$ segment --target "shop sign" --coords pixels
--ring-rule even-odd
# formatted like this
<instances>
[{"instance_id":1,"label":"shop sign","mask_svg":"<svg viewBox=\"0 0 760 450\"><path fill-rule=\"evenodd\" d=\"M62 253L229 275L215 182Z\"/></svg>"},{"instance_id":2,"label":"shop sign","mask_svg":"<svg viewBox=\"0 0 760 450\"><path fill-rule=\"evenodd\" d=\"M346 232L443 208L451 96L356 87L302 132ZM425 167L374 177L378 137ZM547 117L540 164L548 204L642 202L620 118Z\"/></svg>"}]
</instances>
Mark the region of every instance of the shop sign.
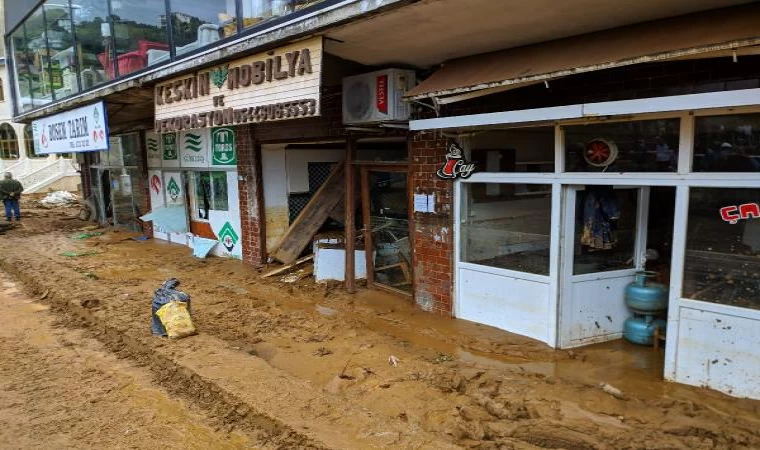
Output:
<instances>
[{"instance_id":1,"label":"shop sign","mask_svg":"<svg viewBox=\"0 0 760 450\"><path fill-rule=\"evenodd\" d=\"M32 130L35 152L38 155L109 150L109 135L104 105L102 101L97 103L36 120L32 122Z\"/></svg>"},{"instance_id":2,"label":"shop sign","mask_svg":"<svg viewBox=\"0 0 760 450\"><path fill-rule=\"evenodd\" d=\"M174 133L171 133L163 135L163 160L178 160L177 143L177 135Z\"/></svg>"},{"instance_id":3,"label":"shop sign","mask_svg":"<svg viewBox=\"0 0 760 450\"><path fill-rule=\"evenodd\" d=\"M181 193L181 189L177 181L174 176L170 176L169 181L167 184L167 192L172 201L175 202L178 200Z\"/></svg>"},{"instance_id":4,"label":"shop sign","mask_svg":"<svg viewBox=\"0 0 760 450\"><path fill-rule=\"evenodd\" d=\"M200 168L205 168L209 167L209 145L208 130L191 130L179 134L180 148L181 167Z\"/></svg>"},{"instance_id":5,"label":"shop sign","mask_svg":"<svg viewBox=\"0 0 760 450\"><path fill-rule=\"evenodd\" d=\"M216 128L212 130L212 159L213 165L236 165L237 163L235 140L235 134L233 129L229 128Z\"/></svg>"},{"instance_id":6,"label":"shop sign","mask_svg":"<svg viewBox=\"0 0 760 450\"><path fill-rule=\"evenodd\" d=\"M237 234L229 222L226 222L219 232L218 235L220 241L227 250L231 252L237 243L239 239Z\"/></svg>"},{"instance_id":7,"label":"shop sign","mask_svg":"<svg viewBox=\"0 0 760 450\"><path fill-rule=\"evenodd\" d=\"M160 142L161 136L155 133L147 132L146 135L146 139L147 159L149 167L161 167L162 153Z\"/></svg>"},{"instance_id":8,"label":"shop sign","mask_svg":"<svg viewBox=\"0 0 760 450\"><path fill-rule=\"evenodd\" d=\"M449 139L447 146L446 162L445 162L444 166L436 171L436 175L440 178L445 179L468 178L475 171L475 165L467 161L464 157L462 148L453 141Z\"/></svg>"},{"instance_id":9,"label":"shop sign","mask_svg":"<svg viewBox=\"0 0 760 450\"><path fill-rule=\"evenodd\" d=\"M731 224L736 224L741 219L760 218L760 205L757 203L744 203L746 204L728 206L721 208L720 213L723 220Z\"/></svg>"},{"instance_id":10,"label":"shop sign","mask_svg":"<svg viewBox=\"0 0 760 450\"><path fill-rule=\"evenodd\" d=\"M317 116L319 111L323 43L321 37L315 37L268 52L258 54L170 80L157 85L154 92L155 116L155 131L159 133L175 132L206 128Z\"/></svg>"}]
</instances>

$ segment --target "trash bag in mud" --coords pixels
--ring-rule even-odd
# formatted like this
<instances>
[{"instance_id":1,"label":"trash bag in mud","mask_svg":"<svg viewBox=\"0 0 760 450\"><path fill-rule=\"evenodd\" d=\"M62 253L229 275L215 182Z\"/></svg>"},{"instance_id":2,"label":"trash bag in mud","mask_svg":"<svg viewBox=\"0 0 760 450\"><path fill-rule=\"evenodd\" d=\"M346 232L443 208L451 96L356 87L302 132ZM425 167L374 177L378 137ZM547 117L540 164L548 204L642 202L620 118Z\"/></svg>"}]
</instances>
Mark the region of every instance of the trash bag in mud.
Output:
<instances>
[{"instance_id":1,"label":"trash bag in mud","mask_svg":"<svg viewBox=\"0 0 760 450\"><path fill-rule=\"evenodd\" d=\"M151 330L154 335L163 336L167 336L167 331L157 313L160 308L172 301L176 301L186 303L187 307L187 312L191 314L191 304L189 295L177 289L181 282L175 278L170 278L165 281L160 288L156 290L152 302L152 319Z\"/></svg>"},{"instance_id":2,"label":"trash bag in mud","mask_svg":"<svg viewBox=\"0 0 760 450\"><path fill-rule=\"evenodd\" d=\"M196 334L196 330L192 322L188 308L187 303L173 300L161 307L156 313L165 328L170 339L177 339Z\"/></svg>"}]
</instances>

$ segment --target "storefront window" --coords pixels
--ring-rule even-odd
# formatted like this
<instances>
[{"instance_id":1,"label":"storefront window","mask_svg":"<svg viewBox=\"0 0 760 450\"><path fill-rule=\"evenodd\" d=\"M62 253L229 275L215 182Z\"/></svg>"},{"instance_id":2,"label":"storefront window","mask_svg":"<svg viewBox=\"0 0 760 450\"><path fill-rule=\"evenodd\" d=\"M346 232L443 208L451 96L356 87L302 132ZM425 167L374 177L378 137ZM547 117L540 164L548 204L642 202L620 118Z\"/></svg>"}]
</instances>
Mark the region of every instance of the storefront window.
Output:
<instances>
[{"instance_id":1,"label":"storefront window","mask_svg":"<svg viewBox=\"0 0 760 450\"><path fill-rule=\"evenodd\" d=\"M322 0L242 0L242 14L244 27L251 27L266 21L303 10L313 5L319 4Z\"/></svg>"},{"instance_id":2,"label":"storefront window","mask_svg":"<svg viewBox=\"0 0 760 450\"><path fill-rule=\"evenodd\" d=\"M634 267L634 256L636 240L638 189L616 189L612 186L589 186L576 192L573 271L574 275L630 269Z\"/></svg>"},{"instance_id":3,"label":"storefront window","mask_svg":"<svg viewBox=\"0 0 760 450\"><path fill-rule=\"evenodd\" d=\"M202 220L209 220L209 211L228 211L227 175L226 172L192 172L192 178L194 186L194 190L195 218Z\"/></svg>"},{"instance_id":4,"label":"storefront window","mask_svg":"<svg viewBox=\"0 0 760 450\"><path fill-rule=\"evenodd\" d=\"M744 114L738 115L699 117L696 120L695 144L693 162L693 170L699 172L753 172L760 171L760 114Z\"/></svg>"},{"instance_id":5,"label":"storefront window","mask_svg":"<svg viewBox=\"0 0 760 450\"><path fill-rule=\"evenodd\" d=\"M29 53L25 37L25 31L23 25L11 35L12 54L14 59L15 79L15 91L17 108L22 112L27 111L33 108L31 94L32 89L31 54Z\"/></svg>"},{"instance_id":6,"label":"storefront window","mask_svg":"<svg viewBox=\"0 0 760 450\"><path fill-rule=\"evenodd\" d=\"M565 138L566 172L674 172L677 168L680 119L664 119L626 122L598 123L565 127Z\"/></svg>"},{"instance_id":7,"label":"storefront window","mask_svg":"<svg viewBox=\"0 0 760 450\"><path fill-rule=\"evenodd\" d=\"M148 0L111 0L113 19L114 35L113 40L116 51L116 70L117 76L122 76L145 68L162 61L162 57L169 50L166 26L166 14L165 3Z\"/></svg>"},{"instance_id":8,"label":"storefront window","mask_svg":"<svg viewBox=\"0 0 760 450\"><path fill-rule=\"evenodd\" d=\"M518 172L531 173L554 172L555 168L555 132L553 127L529 127L509 130L487 131L483 133L473 135L471 139L471 161L477 166L477 172ZM534 188L537 190L546 191L546 186Z\"/></svg>"},{"instance_id":9,"label":"storefront window","mask_svg":"<svg viewBox=\"0 0 760 450\"><path fill-rule=\"evenodd\" d=\"M79 0L72 7L72 13L74 20L75 35L79 54L78 58L81 65L80 70L82 89L89 89L112 79L114 75L113 60L110 56L112 48L111 35L111 28L108 18L108 6L106 0Z\"/></svg>"},{"instance_id":10,"label":"storefront window","mask_svg":"<svg viewBox=\"0 0 760 450\"><path fill-rule=\"evenodd\" d=\"M72 20L67 3L65 6L55 0L49 0L44 6L46 28L45 31L50 59L50 82L54 99L65 98L80 91L77 78L78 66L73 45Z\"/></svg>"},{"instance_id":11,"label":"storefront window","mask_svg":"<svg viewBox=\"0 0 760 450\"><path fill-rule=\"evenodd\" d=\"M43 9L39 7L25 23L26 48L31 59L30 64L29 82L31 95L31 102L34 107L42 106L49 103L53 100L50 65L50 54L47 47L47 39L43 14Z\"/></svg>"},{"instance_id":12,"label":"storefront window","mask_svg":"<svg viewBox=\"0 0 760 450\"><path fill-rule=\"evenodd\" d=\"M760 309L760 205L760 189L714 188L691 188L690 196L683 287L683 294L685 298L747 308Z\"/></svg>"},{"instance_id":13,"label":"storefront window","mask_svg":"<svg viewBox=\"0 0 760 450\"><path fill-rule=\"evenodd\" d=\"M14 160L19 158L19 148L17 136L12 126L6 123L2 123L0 126L0 159L9 160Z\"/></svg>"},{"instance_id":14,"label":"storefront window","mask_svg":"<svg viewBox=\"0 0 760 450\"><path fill-rule=\"evenodd\" d=\"M549 257L551 222L551 192L538 194L531 196L516 196L516 192L521 185L502 183L465 183L463 187L463 201L461 229L461 261L488 266L541 275L549 275Z\"/></svg>"},{"instance_id":15,"label":"storefront window","mask_svg":"<svg viewBox=\"0 0 760 450\"><path fill-rule=\"evenodd\" d=\"M225 2L202 0L172 0L171 7L172 26L175 51L178 56L206 46L222 38L234 35L237 30L235 7L235 2L230 0ZM169 55L167 51L163 58L168 59ZM155 57L153 63L160 62Z\"/></svg>"}]
</instances>

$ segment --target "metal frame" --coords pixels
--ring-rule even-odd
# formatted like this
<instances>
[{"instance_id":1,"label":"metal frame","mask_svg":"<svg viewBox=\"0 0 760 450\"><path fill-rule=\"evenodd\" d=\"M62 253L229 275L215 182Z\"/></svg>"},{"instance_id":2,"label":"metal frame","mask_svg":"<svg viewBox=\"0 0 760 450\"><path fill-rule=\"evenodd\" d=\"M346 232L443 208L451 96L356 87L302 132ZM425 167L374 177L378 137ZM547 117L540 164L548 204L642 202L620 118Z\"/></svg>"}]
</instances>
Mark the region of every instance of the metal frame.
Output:
<instances>
[{"instance_id":1,"label":"metal frame","mask_svg":"<svg viewBox=\"0 0 760 450\"><path fill-rule=\"evenodd\" d=\"M648 112L634 113L621 113L632 105L629 101L605 102L607 112L621 111L620 115L604 117L579 117L560 119L550 117L568 109L546 108L531 110L533 123L526 123L524 112L514 112L514 120L506 122L507 128L553 124L555 131L555 171L546 173L476 173L466 180L456 181L454 192L454 241L455 249L453 314L459 316L459 302L464 301L458 290L460 286L459 268L471 264L461 262L461 247L460 230L463 211L463 183L523 183L552 185L552 223L550 255L550 304L553 308L547 321L550 327L549 345L556 346L559 342L560 298L561 276L563 264L559 243L567 238L560 221L567 216L565 187L569 185L611 185L640 187L671 186L676 188L670 281L667 341L664 372L665 379L676 380L676 370L679 316L683 307L760 320L760 311L683 298L682 288L690 187L760 188L760 173L714 173L693 171L695 117L729 115L760 112L760 89L669 97L658 99L646 99L636 105L650 105ZM659 118L679 118L680 123L677 167L675 172L628 173L601 173L565 172L564 126L581 123L645 120ZM501 128L493 115L478 115L413 121L411 129L456 128L464 124L477 130ZM520 274L524 279L535 278L530 274ZM508 113L494 113L508 119ZM497 273L489 269L478 268L489 273ZM473 118L477 119L481 126L476 126ZM666 106L667 110L656 110Z\"/></svg>"},{"instance_id":2,"label":"metal frame","mask_svg":"<svg viewBox=\"0 0 760 450\"><path fill-rule=\"evenodd\" d=\"M369 193L369 172L394 172L405 173L407 177L407 214L409 230L409 238L411 243L413 236L413 212L410 206L410 202L412 183L409 182L409 169L407 163L401 164L376 164L357 165L356 167L360 168L361 178L361 193L363 224L367 278L367 287L387 291L391 293L407 297L412 298L415 287L415 278L413 275L411 281L412 287L411 292L404 291L375 282L374 277L373 238L371 230L370 200Z\"/></svg>"}]
</instances>

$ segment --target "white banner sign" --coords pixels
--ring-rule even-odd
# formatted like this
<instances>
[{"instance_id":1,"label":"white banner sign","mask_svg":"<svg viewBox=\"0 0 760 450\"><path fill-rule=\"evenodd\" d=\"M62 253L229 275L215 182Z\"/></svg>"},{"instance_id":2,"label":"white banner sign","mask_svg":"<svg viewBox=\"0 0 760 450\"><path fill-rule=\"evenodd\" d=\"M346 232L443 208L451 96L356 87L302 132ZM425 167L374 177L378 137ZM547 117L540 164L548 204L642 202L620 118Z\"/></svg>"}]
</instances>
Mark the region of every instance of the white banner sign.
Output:
<instances>
[{"instance_id":1,"label":"white banner sign","mask_svg":"<svg viewBox=\"0 0 760 450\"><path fill-rule=\"evenodd\" d=\"M67 153L109 150L108 128L103 101L33 121L32 125L35 153L39 155L59 153Z\"/></svg>"}]
</instances>

